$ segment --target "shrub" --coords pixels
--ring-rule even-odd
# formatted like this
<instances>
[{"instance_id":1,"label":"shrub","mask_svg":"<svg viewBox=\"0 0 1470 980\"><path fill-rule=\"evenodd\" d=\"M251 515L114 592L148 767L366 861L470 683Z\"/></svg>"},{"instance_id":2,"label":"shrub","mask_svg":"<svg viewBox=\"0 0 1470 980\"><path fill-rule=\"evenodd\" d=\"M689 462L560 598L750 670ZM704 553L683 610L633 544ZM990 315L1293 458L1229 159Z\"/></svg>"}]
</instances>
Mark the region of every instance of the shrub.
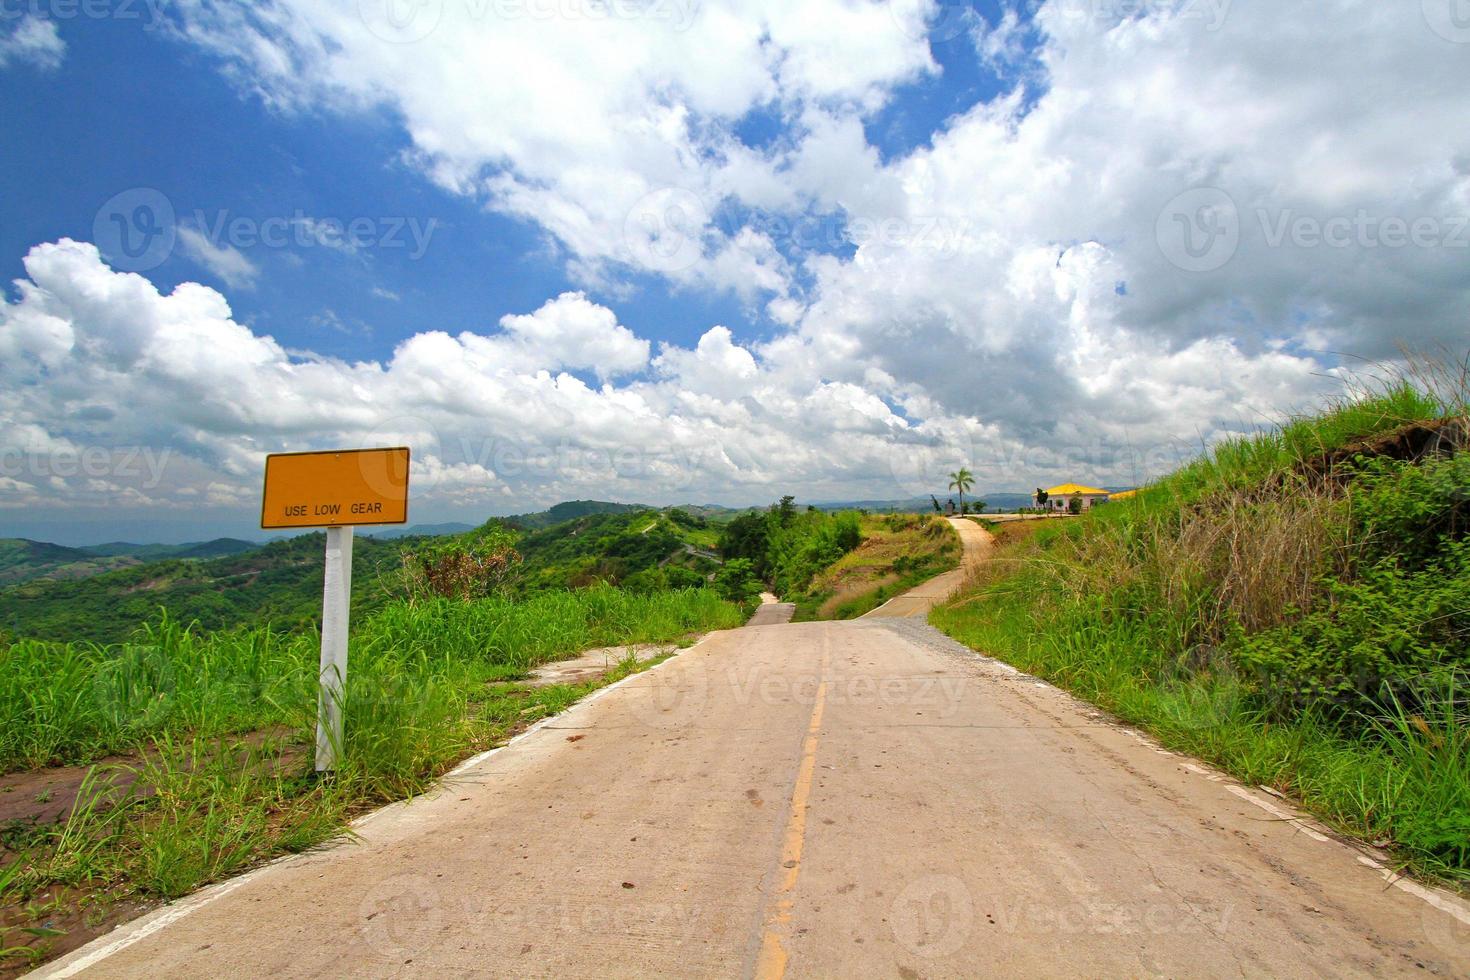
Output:
<instances>
[{"instance_id":1,"label":"shrub","mask_svg":"<svg viewBox=\"0 0 1470 980\"><path fill-rule=\"evenodd\" d=\"M438 545L428 544L418 550L405 553L402 558L402 592L411 600L434 596L467 601L501 593L508 588L519 572L521 557L514 547L517 535L497 524L486 524L473 535Z\"/></svg>"},{"instance_id":2,"label":"shrub","mask_svg":"<svg viewBox=\"0 0 1470 980\"><path fill-rule=\"evenodd\" d=\"M1326 597L1297 621L1241 638L1237 661L1254 674L1256 690L1270 698L1285 696L1293 709L1325 701L1342 709L1362 709L1367 698L1381 708L1392 696L1417 702L1417 691L1442 683L1442 676L1470 668L1465 652L1470 648L1470 541L1451 543L1443 556L1427 563L1421 571L1405 570L1397 559L1386 558L1359 570L1353 581L1325 580Z\"/></svg>"}]
</instances>

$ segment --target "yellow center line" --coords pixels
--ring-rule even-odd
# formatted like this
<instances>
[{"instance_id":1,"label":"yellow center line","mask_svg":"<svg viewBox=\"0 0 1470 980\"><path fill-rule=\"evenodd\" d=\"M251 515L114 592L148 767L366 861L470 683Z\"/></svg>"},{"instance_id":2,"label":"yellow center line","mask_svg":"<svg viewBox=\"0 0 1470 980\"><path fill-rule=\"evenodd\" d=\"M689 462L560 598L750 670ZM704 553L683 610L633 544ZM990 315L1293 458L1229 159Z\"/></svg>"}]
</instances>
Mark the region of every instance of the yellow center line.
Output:
<instances>
[{"instance_id":1,"label":"yellow center line","mask_svg":"<svg viewBox=\"0 0 1470 980\"><path fill-rule=\"evenodd\" d=\"M775 900L766 917L760 953L755 972L757 980L780 980L785 974L788 955L781 941L781 935L790 921L793 902L791 895L798 881L806 831L807 811L813 781L827 686L827 674L830 657L830 634L825 628L822 633L822 655L819 671L820 675L791 803L781 856L783 874L775 893Z\"/></svg>"}]
</instances>

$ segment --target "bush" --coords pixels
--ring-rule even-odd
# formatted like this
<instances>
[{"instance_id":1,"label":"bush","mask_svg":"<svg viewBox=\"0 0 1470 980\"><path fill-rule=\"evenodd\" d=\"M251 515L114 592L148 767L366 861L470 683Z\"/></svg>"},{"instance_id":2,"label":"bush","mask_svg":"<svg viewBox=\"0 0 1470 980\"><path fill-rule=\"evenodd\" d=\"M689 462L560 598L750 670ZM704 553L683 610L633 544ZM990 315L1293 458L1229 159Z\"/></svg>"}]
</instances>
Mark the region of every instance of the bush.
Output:
<instances>
[{"instance_id":1,"label":"bush","mask_svg":"<svg viewBox=\"0 0 1470 980\"><path fill-rule=\"evenodd\" d=\"M472 535L439 544L427 544L402 556L402 591L406 598L414 600L435 596L466 601L504 593L518 574L522 558L514 547L516 535L498 524L490 522Z\"/></svg>"},{"instance_id":2,"label":"bush","mask_svg":"<svg viewBox=\"0 0 1470 980\"><path fill-rule=\"evenodd\" d=\"M738 558L729 561L716 573L714 584L716 590L724 599L735 602L746 602L758 598L764 589L764 584L755 576L753 563L748 559Z\"/></svg>"},{"instance_id":3,"label":"bush","mask_svg":"<svg viewBox=\"0 0 1470 980\"><path fill-rule=\"evenodd\" d=\"M1334 704L1338 709L1361 710L1366 698L1381 708L1395 697L1417 703L1417 691L1441 684L1445 675L1470 669L1470 541L1451 543L1441 558L1428 562L1421 571L1407 571L1396 558L1383 559L1358 571L1355 581L1326 580L1324 600L1297 621L1241 639L1237 659L1254 676L1254 688L1269 700L1285 696L1293 709Z\"/></svg>"}]
</instances>

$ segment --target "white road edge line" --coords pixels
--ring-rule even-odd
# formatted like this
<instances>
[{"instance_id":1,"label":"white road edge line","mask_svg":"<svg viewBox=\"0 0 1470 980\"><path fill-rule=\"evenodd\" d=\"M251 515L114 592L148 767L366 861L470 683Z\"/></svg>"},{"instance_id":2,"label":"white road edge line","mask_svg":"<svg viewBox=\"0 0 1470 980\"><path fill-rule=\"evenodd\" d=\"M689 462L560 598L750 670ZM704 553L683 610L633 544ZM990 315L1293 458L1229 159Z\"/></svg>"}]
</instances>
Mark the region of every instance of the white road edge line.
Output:
<instances>
[{"instance_id":1,"label":"white road edge line","mask_svg":"<svg viewBox=\"0 0 1470 980\"><path fill-rule=\"evenodd\" d=\"M1225 788L1234 795L1283 820L1293 825L1295 829L1318 842L1331 843L1332 839L1312 829L1303 821L1294 815L1258 798L1240 786L1227 784Z\"/></svg>"},{"instance_id":2,"label":"white road edge line","mask_svg":"<svg viewBox=\"0 0 1470 980\"><path fill-rule=\"evenodd\" d=\"M52 962L44 964L26 976L35 980L65 980L134 945L166 927L209 905L268 872L321 855L323 850L347 845L351 841L334 841L323 848L277 858L260 867L234 878L214 884L140 918L124 924ZM676 659L678 655L694 650L717 633L711 632L652 667L639 671L595 691L560 713L542 719L503 745L471 757L445 775L434 787L417 797L388 804L350 822L346 828L355 831L389 812L411 805L416 800L440 791L445 782L468 772L499 753L538 732L554 721L560 721L629 681L650 674Z\"/></svg>"},{"instance_id":3,"label":"white road edge line","mask_svg":"<svg viewBox=\"0 0 1470 980\"><path fill-rule=\"evenodd\" d=\"M1433 891L1393 871L1374 859L1359 854L1358 861L1379 873L1389 884L1410 894L1445 912L1466 925L1470 925L1470 905L1447 895Z\"/></svg>"}]
</instances>

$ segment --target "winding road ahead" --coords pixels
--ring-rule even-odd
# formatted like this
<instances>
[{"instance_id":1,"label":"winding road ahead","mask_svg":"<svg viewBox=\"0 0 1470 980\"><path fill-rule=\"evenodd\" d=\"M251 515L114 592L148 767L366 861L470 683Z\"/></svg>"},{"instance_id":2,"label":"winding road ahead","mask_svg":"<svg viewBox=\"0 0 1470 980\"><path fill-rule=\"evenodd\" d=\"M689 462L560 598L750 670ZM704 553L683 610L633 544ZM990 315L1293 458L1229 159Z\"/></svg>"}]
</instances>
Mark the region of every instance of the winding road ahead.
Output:
<instances>
[{"instance_id":1,"label":"winding road ahead","mask_svg":"<svg viewBox=\"0 0 1470 980\"><path fill-rule=\"evenodd\" d=\"M932 590L888 616L843 623L757 625L713 635L671 660L599 693L498 751L467 763L434 795L378 812L356 825L359 839L281 862L154 913L42 970L40 975L149 978L200 976L853 976L1465 976L1470 973L1470 905L1400 878L1296 815L1286 803L1171 753L1053 688L955 644L905 612Z\"/></svg>"}]
</instances>

